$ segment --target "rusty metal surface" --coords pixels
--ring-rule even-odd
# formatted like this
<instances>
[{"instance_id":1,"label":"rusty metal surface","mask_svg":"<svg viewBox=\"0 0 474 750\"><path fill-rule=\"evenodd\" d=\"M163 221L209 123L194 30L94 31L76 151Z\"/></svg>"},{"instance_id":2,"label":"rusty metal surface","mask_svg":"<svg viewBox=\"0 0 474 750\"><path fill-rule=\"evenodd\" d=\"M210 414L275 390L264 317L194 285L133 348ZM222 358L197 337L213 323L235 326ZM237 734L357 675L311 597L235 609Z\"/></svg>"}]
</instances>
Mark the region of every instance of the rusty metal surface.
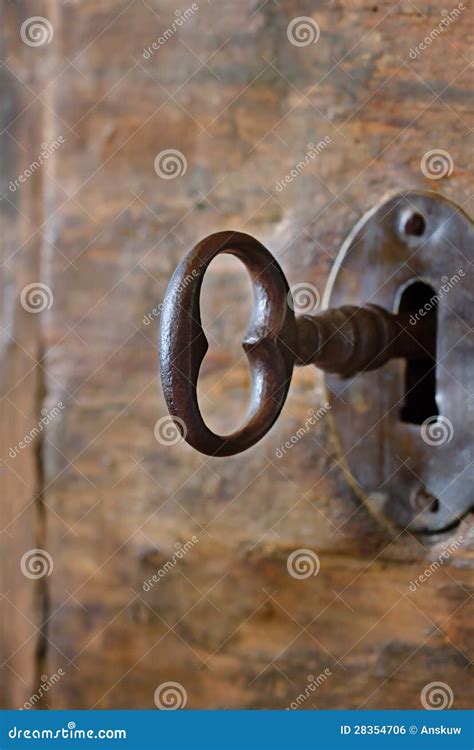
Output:
<instances>
[{"instance_id":1,"label":"rusty metal surface","mask_svg":"<svg viewBox=\"0 0 474 750\"><path fill-rule=\"evenodd\" d=\"M254 445L271 427L279 415L288 391L295 357L290 348L296 339L295 319L293 311L287 303L289 288L281 268L269 252L255 239L246 234L235 232L219 232L204 239L189 253L175 271L165 296L160 329L160 360L163 389L169 410L184 438L195 448L209 455L222 456L236 454ZM200 305L200 290L205 271L214 257L225 252L236 255L245 265L252 279L255 300L252 320L243 345L250 365L252 377L252 393L249 414L244 427L228 436L218 436L208 428L202 419L197 398L197 383L200 366L208 348L208 343L201 324Z\"/></svg>"},{"instance_id":2,"label":"rusty metal surface","mask_svg":"<svg viewBox=\"0 0 474 750\"><path fill-rule=\"evenodd\" d=\"M459 207L433 193L414 192L391 197L366 215L351 234L341 250L327 286L324 306L375 304L397 312L403 288L417 278L429 284L437 293L436 396L439 416L420 425L403 422L399 416L404 397L404 360L393 359L378 370L362 374L345 381L329 374L326 379L330 397L332 419L339 444L339 458L356 493L376 515L399 527L408 527L419 532L432 532L450 527L472 507L474 498L473 447L474 409L473 392L474 314L472 259L474 234L471 222ZM410 233L420 214L424 219L421 234Z\"/></svg>"},{"instance_id":3,"label":"rusty metal surface","mask_svg":"<svg viewBox=\"0 0 474 750\"><path fill-rule=\"evenodd\" d=\"M166 294L161 325L160 356L163 388L168 407L186 441L205 454L219 456L234 455L252 446L271 428L280 412L288 391L294 364L313 364L344 379L328 376L332 412L340 447L341 460L358 495L377 513L394 524L420 531L433 531L452 526L471 508L473 500L472 461L472 368L472 281L468 253L472 251L472 225L462 212L448 201L424 192L396 196L372 211L357 226L341 250L328 284L325 313L295 318L290 289L281 268L270 253L255 238L236 232L221 232L203 239L178 266ZM246 425L232 435L218 436L205 425L198 406L197 387L200 366L208 348L201 324L199 301L202 279L211 260L223 251L233 253L245 264L252 278L255 300L253 317L243 345L251 366L253 391ZM435 371L437 411L418 424L401 420L407 358L428 358L428 370L421 375L428 389L431 369ZM416 314L398 311L401 292L408 284L421 279L440 293L434 313L434 304Z\"/></svg>"},{"instance_id":4,"label":"rusty metal surface","mask_svg":"<svg viewBox=\"0 0 474 750\"><path fill-rule=\"evenodd\" d=\"M400 357L421 358L427 355L433 358L435 349L433 317L429 316L418 321L410 332L410 316L404 313L393 314L379 306L369 304L364 306L345 305L337 308L331 308L317 315L307 315L297 318L298 340L295 344L297 351L297 364L304 365L313 364L326 372L337 374L344 377L379 368L391 359Z\"/></svg>"},{"instance_id":5,"label":"rusty metal surface","mask_svg":"<svg viewBox=\"0 0 474 750\"><path fill-rule=\"evenodd\" d=\"M160 365L163 390L169 411L185 440L196 449L208 455L225 456L237 454L249 448L264 436L275 422L284 404L290 383L294 365L314 364L322 369L345 377L381 367L392 358L430 356L434 362L435 332L432 316L420 318L410 332L410 317L406 314L393 314L379 306L370 304L364 307L347 305L312 316L306 315L295 318L293 297L282 270L269 251L250 235L230 231L216 233L202 240L187 254L174 273L165 296L160 331ZM217 435L208 428L203 419L198 405L197 386L200 367L209 346L201 323L200 296L204 275L211 261L220 253L232 253L244 263L252 279L254 294L254 305L251 323L243 344L252 374L252 394L247 421L241 429L229 435Z\"/></svg>"}]
</instances>

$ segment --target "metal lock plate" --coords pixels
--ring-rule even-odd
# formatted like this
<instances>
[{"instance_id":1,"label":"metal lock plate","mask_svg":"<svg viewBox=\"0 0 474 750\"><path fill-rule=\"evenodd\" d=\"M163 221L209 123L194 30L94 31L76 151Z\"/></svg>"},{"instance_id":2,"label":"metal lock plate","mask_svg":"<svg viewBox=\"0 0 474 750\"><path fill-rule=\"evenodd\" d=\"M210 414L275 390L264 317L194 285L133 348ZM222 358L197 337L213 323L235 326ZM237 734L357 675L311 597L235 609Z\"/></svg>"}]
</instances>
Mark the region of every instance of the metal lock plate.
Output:
<instances>
[{"instance_id":1,"label":"metal lock plate","mask_svg":"<svg viewBox=\"0 0 474 750\"><path fill-rule=\"evenodd\" d=\"M323 303L324 308L346 305L376 304L392 312L408 311L421 317L433 311L436 316L436 360L412 362L400 359L392 360L378 370L363 373L345 380L333 375L326 376L331 419L340 451L340 461L356 493L376 515L393 526L431 534L453 527L474 506L474 323L473 224L459 207L433 193L412 192L392 197L378 205L360 221L342 247L328 282Z\"/></svg>"}]
</instances>

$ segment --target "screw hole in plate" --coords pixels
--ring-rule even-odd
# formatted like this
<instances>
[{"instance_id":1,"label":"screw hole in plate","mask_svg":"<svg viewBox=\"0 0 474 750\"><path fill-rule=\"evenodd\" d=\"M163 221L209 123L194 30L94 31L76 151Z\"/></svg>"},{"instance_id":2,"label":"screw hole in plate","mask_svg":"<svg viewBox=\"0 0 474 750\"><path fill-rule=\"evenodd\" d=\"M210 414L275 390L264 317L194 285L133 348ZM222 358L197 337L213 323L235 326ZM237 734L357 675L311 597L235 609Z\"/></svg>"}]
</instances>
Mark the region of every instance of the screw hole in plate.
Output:
<instances>
[{"instance_id":1,"label":"screw hole in plate","mask_svg":"<svg viewBox=\"0 0 474 750\"><path fill-rule=\"evenodd\" d=\"M423 486L419 485L413 489L410 499L411 505L417 512L422 512L427 511L433 513L437 513L440 509L440 500L434 496Z\"/></svg>"},{"instance_id":2,"label":"screw hole in plate","mask_svg":"<svg viewBox=\"0 0 474 750\"><path fill-rule=\"evenodd\" d=\"M404 230L407 235L413 236L420 237L424 234L426 227L426 222L424 218L420 213L414 212L409 215L405 221L404 226Z\"/></svg>"}]
</instances>

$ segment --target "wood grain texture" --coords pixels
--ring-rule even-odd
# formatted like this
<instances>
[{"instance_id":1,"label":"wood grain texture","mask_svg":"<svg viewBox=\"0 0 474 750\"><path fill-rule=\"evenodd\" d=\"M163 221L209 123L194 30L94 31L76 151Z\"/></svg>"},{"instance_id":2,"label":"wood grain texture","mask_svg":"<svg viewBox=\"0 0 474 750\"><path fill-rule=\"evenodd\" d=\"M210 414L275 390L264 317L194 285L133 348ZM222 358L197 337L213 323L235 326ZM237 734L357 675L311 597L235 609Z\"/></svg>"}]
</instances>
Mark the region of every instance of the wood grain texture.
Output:
<instances>
[{"instance_id":1,"label":"wood grain texture","mask_svg":"<svg viewBox=\"0 0 474 750\"><path fill-rule=\"evenodd\" d=\"M54 24L54 40L44 48L26 50L32 67L39 61L48 80L42 139L50 141L62 135L66 141L45 169L42 198L47 220L41 245L42 273L54 292L54 306L41 320L47 405L67 405L46 431L43 456L48 549L55 562L49 581L48 675L62 668L66 674L44 702L53 708L152 708L156 686L173 679L186 687L189 708L285 708L305 689L309 676L330 669L331 675L301 708L419 708L421 688L436 679L452 686L455 709L469 706L473 546L469 522L439 538L391 537L360 505L344 479L327 419L321 419L280 459L275 453L325 400L321 375L311 367L296 372L282 416L267 437L248 453L226 459L205 459L184 443L165 447L154 438L155 423L167 414L158 383L157 311L172 271L187 249L213 230L236 229L255 235L278 259L291 285L306 280L322 291L339 246L357 219L387 191L421 187L439 190L470 212L468 162L471 151L472 102L466 58L473 29L460 19L413 62L408 53L439 22L441 11L431 3L341 3L221 1L203 4L148 60L142 53L172 25L181 6L168 1L83 0L77 3L50 3L45 12ZM213 429L225 433L239 425L248 393L248 373L240 343L250 308L248 280L234 258L219 258L211 265L203 290L203 322L211 345L200 380L202 410ZM424 178L419 165L424 152L436 147L448 150L455 164L451 177L436 181ZM299 48L288 43L287 26L294 17L315 17L322 31L317 44ZM319 575L298 581L287 570L288 554L302 547L318 553ZM186 156L187 172L173 180L162 180L153 169L156 154L176 148ZM428 582L411 592L408 585L461 534L465 541ZM275 185L326 135L332 141L282 192ZM148 592L142 586L194 536L199 540Z\"/></svg>"},{"instance_id":2,"label":"wood grain texture","mask_svg":"<svg viewBox=\"0 0 474 750\"><path fill-rule=\"evenodd\" d=\"M0 708L20 708L34 693L43 662L45 642L41 627L45 604L43 581L25 576L22 571L22 560L33 560L29 551L42 548L44 540L44 511L40 463L41 437L31 441L30 432L36 428L41 417L43 370L41 363L41 316L28 310L21 302L22 289L40 280L41 234L36 230L42 221L42 178L36 171L20 183L19 179L39 153L42 133L42 106L35 98L35 88L38 84L34 71L26 72L23 46L17 32L20 16L17 9L5 4L0 9L2 28L0 86L2 93L0 109L0 367L0 499L1 503L0 568ZM30 563L24 562L23 567L31 571Z\"/></svg>"}]
</instances>

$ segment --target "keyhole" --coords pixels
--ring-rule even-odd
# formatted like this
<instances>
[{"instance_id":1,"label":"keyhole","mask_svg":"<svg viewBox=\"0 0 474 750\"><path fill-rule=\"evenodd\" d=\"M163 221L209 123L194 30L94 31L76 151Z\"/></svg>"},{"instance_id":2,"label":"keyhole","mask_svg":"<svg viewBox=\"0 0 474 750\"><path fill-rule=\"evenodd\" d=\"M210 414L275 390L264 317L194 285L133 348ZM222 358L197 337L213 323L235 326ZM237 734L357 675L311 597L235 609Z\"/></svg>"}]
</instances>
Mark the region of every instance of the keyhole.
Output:
<instances>
[{"instance_id":1,"label":"keyhole","mask_svg":"<svg viewBox=\"0 0 474 750\"><path fill-rule=\"evenodd\" d=\"M420 425L428 418L440 416L436 400L436 349L433 356L427 353L426 357L406 360L405 371L405 393L404 402L400 412L400 418L403 422ZM417 321L432 315L435 325L435 342L436 337L437 303L438 299L432 286L424 282L414 281L405 288L400 298L399 313L411 313L410 322L415 326Z\"/></svg>"}]
</instances>

